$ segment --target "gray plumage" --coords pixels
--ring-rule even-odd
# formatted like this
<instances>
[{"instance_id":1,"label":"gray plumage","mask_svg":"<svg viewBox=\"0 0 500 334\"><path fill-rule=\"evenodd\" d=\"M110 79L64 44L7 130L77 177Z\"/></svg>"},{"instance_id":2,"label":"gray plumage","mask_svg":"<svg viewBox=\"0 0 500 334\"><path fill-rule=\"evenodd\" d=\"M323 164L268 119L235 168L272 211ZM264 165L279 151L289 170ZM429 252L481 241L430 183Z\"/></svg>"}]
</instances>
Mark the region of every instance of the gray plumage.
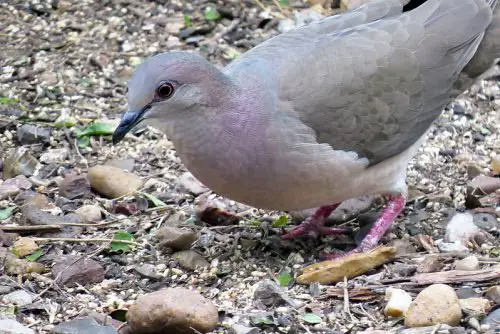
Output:
<instances>
[{"instance_id":1,"label":"gray plumage","mask_svg":"<svg viewBox=\"0 0 500 334\"><path fill-rule=\"evenodd\" d=\"M133 110L142 110L141 119L164 131L173 142L182 160L197 178L220 194L238 201L262 208L293 210L315 207L369 194L384 193L405 193L406 165L418 148L427 130L448 102L470 86L471 82L487 70L500 55L500 18L498 7L492 15L497 0L429 0L417 8L403 13L403 6L409 1L384 0L372 2L352 11L316 22L270 39L246 53L220 71L198 55L182 52L170 52L153 57L139 67L130 82L129 91L130 112L124 118L137 120ZM172 82L176 91L167 99L155 99L155 90L162 81Z\"/></svg>"}]
</instances>

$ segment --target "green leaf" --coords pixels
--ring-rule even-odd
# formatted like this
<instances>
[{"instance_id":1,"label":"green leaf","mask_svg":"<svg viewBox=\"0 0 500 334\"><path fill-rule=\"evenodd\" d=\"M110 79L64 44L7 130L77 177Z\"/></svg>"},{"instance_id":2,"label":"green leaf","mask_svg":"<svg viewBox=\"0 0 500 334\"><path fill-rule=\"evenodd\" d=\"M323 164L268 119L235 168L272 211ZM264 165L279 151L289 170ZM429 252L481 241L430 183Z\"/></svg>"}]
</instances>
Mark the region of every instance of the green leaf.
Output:
<instances>
[{"instance_id":1,"label":"green leaf","mask_svg":"<svg viewBox=\"0 0 500 334\"><path fill-rule=\"evenodd\" d=\"M119 242L122 241L135 241L135 239L131 233L120 231L115 233L113 240L117 240L112 242L111 243L111 249L114 251L128 252L129 251L133 248L133 245L127 243Z\"/></svg>"},{"instance_id":2,"label":"green leaf","mask_svg":"<svg viewBox=\"0 0 500 334\"><path fill-rule=\"evenodd\" d=\"M289 0L280 0L280 4L284 6L289 6Z\"/></svg>"},{"instance_id":3,"label":"green leaf","mask_svg":"<svg viewBox=\"0 0 500 334\"><path fill-rule=\"evenodd\" d=\"M188 15L184 15L184 27L187 28L188 28L192 26L192 23L190 17Z\"/></svg>"},{"instance_id":4,"label":"green leaf","mask_svg":"<svg viewBox=\"0 0 500 334\"><path fill-rule=\"evenodd\" d=\"M272 227L278 228L280 227L284 227L288 225L289 223L289 218L285 215L281 215L274 223L273 221Z\"/></svg>"},{"instance_id":5,"label":"green leaf","mask_svg":"<svg viewBox=\"0 0 500 334\"><path fill-rule=\"evenodd\" d=\"M4 96L0 96L0 104L5 105L11 105L15 104L19 102L17 99L13 98L6 97Z\"/></svg>"},{"instance_id":6,"label":"green leaf","mask_svg":"<svg viewBox=\"0 0 500 334\"><path fill-rule=\"evenodd\" d=\"M80 148L84 148L89 147L90 143L90 138L88 136L84 136L77 139L78 147Z\"/></svg>"},{"instance_id":7,"label":"green leaf","mask_svg":"<svg viewBox=\"0 0 500 334\"><path fill-rule=\"evenodd\" d=\"M185 225L189 225L194 226L196 222L196 217L193 216L189 218L185 221L184 222L183 224Z\"/></svg>"},{"instance_id":8,"label":"green leaf","mask_svg":"<svg viewBox=\"0 0 500 334\"><path fill-rule=\"evenodd\" d=\"M278 283L283 287L287 287L293 280L293 278L289 270L287 269L283 270L282 270L278 276Z\"/></svg>"},{"instance_id":9,"label":"green leaf","mask_svg":"<svg viewBox=\"0 0 500 334\"><path fill-rule=\"evenodd\" d=\"M116 128L116 126L112 124L108 123L94 123L92 124L82 131L78 131L77 133L77 137L80 138L86 136L103 136L112 135Z\"/></svg>"},{"instance_id":10,"label":"green leaf","mask_svg":"<svg viewBox=\"0 0 500 334\"><path fill-rule=\"evenodd\" d=\"M234 59L240 56L241 54L239 51L234 48L230 47L226 49L224 53L224 57L229 60Z\"/></svg>"},{"instance_id":11,"label":"green leaf","mask_svg":"<svg viewBox=\"0 0 500 334\"><path fill-rule=\"evenodd\" d=\"M25 257L26 260L30 262L34 262L40 258L43 254L42 250L40 248L33 253L32 254Z\"/></svg>"},{"instance_id":12,"label":"green leaf","mask_svg":"<svg viewBox=\"0 0 500 334\"><path fill-rule=\"evenodd\" d=\"M141 192L140 194L144 196L147 200L151 201L155 207L166 207L167 205L167 204L160 200L158 198L153 195L146 193Z\"/></svg>"},{"instance_id":13,"label":"green leaf","mask_svg":"<svg viewBox=\"0 0 500 334\"><path fill-rule=\"evenodd\" d=\"M207 7L205 10L205 18L210 21L214 21L219 19L220 18L220 14L219 13L215 7Z\"/></svg>"},{"instance_id":14,"label":"green leaf","mask_svg":"<svg viewBox=\"0 0 500 334\"><path fill-rule=\"evenodd\" d=\"M13 206L11 207L10 207L0 210L0 221L4 220L10 217L15 209L17 208L17 206Z\"/></svg>"},{"instance_id":15,"label":"green leaf","mask_svg":"<svg viewBox=\"0 0 500 334\"><path fill-rule=\"evenodd\" d=\"M250 316L250 323L253 325L273 325L276 323L275 322L271 315L252 315L254 316Z\"/></svg>"},{"instance_id":16,"label":"green leaf","mask_svg":"<svg viewBox=\"0 0 500 334\"><path fill-rule=\"evenodd\" d=\"M306 322L310 324L320 324L322 321L321 317L313 313L305 313L302 317L302 319Z\"/></svg>"}]
</instances>

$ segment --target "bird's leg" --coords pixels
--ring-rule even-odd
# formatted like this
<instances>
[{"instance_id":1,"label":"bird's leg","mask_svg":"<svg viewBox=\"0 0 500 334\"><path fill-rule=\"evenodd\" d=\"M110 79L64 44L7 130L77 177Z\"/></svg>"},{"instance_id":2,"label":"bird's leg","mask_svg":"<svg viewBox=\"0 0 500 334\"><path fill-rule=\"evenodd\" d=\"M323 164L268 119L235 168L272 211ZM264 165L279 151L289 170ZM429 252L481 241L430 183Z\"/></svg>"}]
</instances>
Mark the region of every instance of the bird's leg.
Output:
<instances>
[{"instance_id":1,"label":"bird's leg","mask_svg":"<svg viewBox=\"0 0 500 334\"><path fill-rule=\"evenodd\" d=\"M375 248L382 237L396 219L399 214L403 211L406 203L406 194L400 194L398 195L390 195L389 199L381 215L373 225L368 233L362 241L360 245L356 248L343 255L339 256L335 254L330 254L326 255L326 259L334 259L354 253L360 253Z\"/></svg>"},{"instance_id":2,"label":"bird's leg","mask_svg":"<svg viewBox=\"0 0 500 334\"><path fill-rule=\"evenodd\" d=\"M350 232L349 229L325 227L324 224L329 215L340 205L340 203L336 204L325 206L320 207L313 215L309 217L303 222L284 235L283 234L283 239L288 240L293 239L300 236L307 235L335 235L342 234Z\"/></svg>"}]
</instances>

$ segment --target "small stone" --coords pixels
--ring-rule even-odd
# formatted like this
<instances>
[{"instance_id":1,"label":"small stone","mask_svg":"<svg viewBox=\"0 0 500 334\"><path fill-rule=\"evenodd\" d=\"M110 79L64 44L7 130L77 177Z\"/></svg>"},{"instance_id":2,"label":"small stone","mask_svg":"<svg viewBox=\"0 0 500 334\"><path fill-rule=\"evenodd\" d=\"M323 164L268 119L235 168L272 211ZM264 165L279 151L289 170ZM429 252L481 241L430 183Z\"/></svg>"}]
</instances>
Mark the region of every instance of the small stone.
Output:
<instances>
[{"instance_id":1,"label":"small stone","mask_svg":"<svg viewBox=\"0 0 500 334\"><path fill-rule=\"evenodd\" d=\"M405 316L412 301L411 295L405 291L401 289L392 288L388 288L386 291L386 299L388 301L384 310L384 315L391 317L400 317Z\"/></svg>"},{"instance_id":2,"label":"small stone","mask_svg":"<svg viewBox=\"0 0 500 334\"><path fill-rule=\"evenodd\" d=\"M474 224L473 216L469 213L456 213L451 219L447 225L444 240L449 243L459 242L466 247L470 240L473 240L480 232L479 228Z\"/></svg>"},{"instance_id":3,"label":"small stone","mask_svg":"<svg viewBox=\"0 0 500 334\"><path fill-rule=\"evenodd\" d=\"M478 258L476 256L472 255L465 258L461 260L458 260L454 262L454 266L455 270L472 271L480 269L480 266Z\"/></svg>"},{"instance_id":4,"label":"small stone","mask_svg":"<svg viewBox=\"0 0 500 334\"><path fill-rule=\"evenodd\" d=\"M191 270L195 270L197 268L206 268L210 266L209 262L201 255L197 252L193 250L184 250L176 252L171 256L178 261L181 267L185 269Z\"/></svg>"},{"instance_id":5,"label":"small stone","mask_svg":"<svg viewBox=\"0 0 500 334\"><path fill-rule=\"evenodd\" d=\"M140 177L116 167L111 166L99 165L91 168L88 173L88 177L92 188L103 195L109 198L115 198L134 193L136 191L144 184Z\"/></svg>"},{"instance_id":6,"label":"small stone","mask_svg":"<svg viewBox=\"0 0 500 334\"><path fill-rule=\"evenodd\" d=\"M17 136L18 142L22 144L22 145L40 143L49 143L51 134L51 129L42 127L32 124L23 124L17 131Z\"/></svg>"},{"instance_id":7,"label":"small stone","mask_svg":"<svg viewBox=\"0 0 500 334\"><path fill-rule=\"evenodd\" d=\"M6 199L10 197L14 197L22 191L20 190L26 190L31 188L32 184L24 175L18 175L18 176L8 179L4 182L0 184L0 200Z\"/></svg>"},{"instance_id":8,"label":"small stone","mask_svg":"<svg viewBox=\"0 0 500 334\"><path fill-rule=\"evenodd\" d=\"M134 170L135 166L135 160L131 158L127 159L111 159L105 162L105 165L114 167L119 168L125 171L131 172Z\"/></svg>"},{"instance_id":9,"label":"small stone","mask_svg":"<svg viewBox=\"0 0 500 334\"><path fill-rule=\"evenodd\" d=\"M202 333L206 333L212 330L217 326L218 314L218 310L210 301L194 291L182 288L167 288L139 297L134 305L130 306L126 316L133 333L140 333L161 334L165 333L188 334L192 334L194 330Z\"/></svg>"},{"instance_id":10,"label":"small stone","mask_svg":"<svg viewBox=\"0 0 500 334\"><path fill-rule=\"evenodd\" d=\"M285 304L288 304L294 307L299 307L302 303L289 297L283 289L275 282L266 278L265 280L259 283L254 293L254 299L258 301L264 305L268 307L272 307Z\"/></svg>"},{"instance_id":11,"label":"small stone","mask_svg":"<svg viewBox=\"0 0 500 334\"><path fill-rule=\"evenodd\" d=\"M11 154L5 160L3 166L3 178L6 179L12 178L18 175L30 176L33 175L38 168L39 167L39 163L37 159L33 157L25 147L19 147Z\"/></svg>"},{"instance_id":12,"label":"small stone","mask_svg":"<svg viewBox=\"0 0 500 334\"><path fill-rule=\"evenodd\" d=\"M75 213L81 216L83 221L86 223L96 223L102 220L102 209L97 205L84 205L75 211Z\"/></svg>"},{"instance_id":13,"label":"small stone","mask_svg":"<svg viewBox=\"0 0 500 334\"><path fill-rule=\"evenodd\" d=\"M95 283L99 283L103 281L105 272L104 268L97 262L91 259L85 257L75 256L67 256L55 264L52 269L52 274L54 279L59 277L57 280L58 284L69 286L73 286L77 283L84 285Z\"/></svg>"},{"instance_id":14,"label":"small stone","mask_svg":"<svg viewBox=\"0 0 500 334\"><path fill-rule=\"evenodd\" d=\"M500 332L500 308L497 308L492 312L487 315L481 322L482 325L487 325L489 326L489 330L491 330L491 333L498 333L499 330Z\"/></svg>"},{"instance_id":15,"label":"small stone","mask_svg":"<svg viewBox=\"0 0 500 334\"><path fill-rule=\"evenodd\" d=\"M33 295L23 290L17 290L15 291L10 293L6 295L2 298L5 303L9 303L14 304L18 306L22 306L33 303Z\"/></svg>"},{"instance_id":16,"label":"small stone","mask_svg":"<svg viewBox=\"0 0 500 334\"><path fill-rule=\"evenodd\" d=\"M47 164L56 164L64 161L68 158L69 154L69 149L65 148L59 148L55 149L51 149L44 153L40 156L40 162Z\"/></svg>"},{"instance_id":17,"label":"small stone","mask_svg":"<svg viewBox=\"0 0 500 334\"><path fill-rule=\"evenodd\" d=\"M59 195L71 200L78 198L83 198L90 194L90 183L88 178L86 174L81 174L71 173L66 175L64 179L60 182L59 187Z\"/></svg>"},{"instance_id":18,"label":"small stone","mask_svg":"<svg viewBox=\"0 0 500 334\"><path fill-rule=\"evenodd\" d=\"M31 329L12 319L0 319L0 333L11 334L35 334L35 332Z\"/></svg>"},{"instance_id":19,"label":"small stone","mask_svg":"<svg viewBox=\"0 0 500 334\"><path fill-rule=\"evenodd\" d=\"M196 196L208 191L209 191L209 189L199 181L189 172L186 172L180 176L179 179L180 186L183 190L191 193Z\"/></svg>"},{"instance_id":20,"label":"small stone","mask_svg":"<svg viewBox=\"0 0 500 334\"><path fill-rule=\"evenodd\" d=\"M486 297L494 303L498 305L500 305L500 286L498 285L496 286L490 287L486 292Z\"/></svg>"},{"instance_id":21,"label":"small stone","mask_svg":"<svg viewBox=\"0 0 500 334\"><path fill-rule=\"evenodd\" d=\"M444 284L433 284L420 292L410 306L404 323L406 327L421 327L442 324L447 324L451 326L455 326L459 324L461 319L461 310L458 298L453 288Z\"/></svg>"},{"instance_id":22,"label":"small stone","mask_svg":"<svg viewBox=\"0 0 500 334\"><path fill-rule=\"evenodd\" d=\"M164 223L165 226L169 226L176 227L180 225L186 220L187 216L185 212L183 211L178 211L169 216Z\"/></svg>"},{"instance_id":23,"label":"small stone","mask_svg":"<svg viewBox=\"0 0 500 334\"><path fill-rule=\"evenodd\" d=\"M39 247L33 239L28 237L22 237L15 241L14 246L12 250L13 254L21 258L34 253Z\"/></svg>"},{"instance_id":24,"label":"small stone","mask_svg":"<svg viewBox=\"0 0 500 334\"><path fill-rule=\"evenodd\" d=\"M483 175L479 175L469 182L468 187L468 188L473 189L478 189L482 190L485 194L489 194L494 192L498 189L500 189L500 178L489 176Z\"/></svg>"},{"instance_id":25,"label":"small stone","mask_svg":"<svg viewBox=\"0 0 500 334\"><path fill-rule=\"evenodd\" d=\"M103 326L98 323L94 319L90 318L85 318L81 319L76 319L66 322L61 323L54 327L51 333L58 334L114 334L118 333L116 329L112 327L108 326Z\"/></svg>"},{"instance_id":26,"label":"small stone","mask_svg":"<svg viewBox=\"0 0 500 334\"><path fill-rule=\"evenodd\" d=\"M487 299L483 298L468 298L464 299L460 299L459 302L461 308L464 314L473 317L483 317L491 310L492 306L491 302Z\"/></svg>"},{"instance_id":27,"label":"small stone","mask_svg":"<svg viewBox=\"0 0 500 334\"><path fill-rule=\"evenodd\" d=\"M145 264L141 265L138 265L134 267L135 271L140 275L145 278L156 279L160 278L159 277L156 272L156 267L152 264Z\"/></svg>"},{"instance_id":28,"label":"small stone","mask_svg":"<svg viewBox=\"0 0 500 334\"><path fill-rule=\"evenodd\" d=\"M185 250L191 248L192 244L199 238L198 234L187 229L169 226L165 226L157 231L156 236L159 242L160 247L165 248L170 248L174 250Z\"/></svg>"}]
</instances>

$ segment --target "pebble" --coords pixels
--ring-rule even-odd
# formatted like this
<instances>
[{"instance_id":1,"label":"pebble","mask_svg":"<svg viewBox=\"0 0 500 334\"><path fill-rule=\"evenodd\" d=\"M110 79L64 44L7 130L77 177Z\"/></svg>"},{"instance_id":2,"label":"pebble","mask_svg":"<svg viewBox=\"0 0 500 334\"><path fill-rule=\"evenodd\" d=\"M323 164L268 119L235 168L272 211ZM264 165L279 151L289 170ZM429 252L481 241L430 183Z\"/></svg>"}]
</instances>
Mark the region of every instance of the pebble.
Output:
<instances>
[{"instance_id":1,"label":"pebble","mask_svg":"<svg viewBox=\"0 0 500 334\"><path fill-rule=\"evenodd\" d=\"M469 271L479 270L480 268L479 260L476 256L472 255L460 260L455 261L454 264L454 269L456 270Z\"/></svg>"},{"instance_id":2,"label":"pebble","mask_svg":"<svg viewBox=\"0 0 500 334\"><path fill-rule=\"evenodd\" d=\"M51 134L51 129L47 128L41 127L37 125L26 123L17 129L17 139L19 143L23 145L40 143L49 143Z\"/></svg>"},{"instance_id":3,"label":"pebble","mask_svg":"<svg viewBox=\"0 0 500 334\"><path fill-rule=\"evenodd\" d=\"M76 319L66 322L61 323L54 327L51 333L56 334L114 334L118 333L116 329L112 327L108 326L103 326L98 323L94 319L90 318L84 318L80 319Z\"/></svg>"},{"instance_id":4,"label":"pebble","mask_svg":"<svg viewBox=\"0 0 500 334\"><path fill-rule=\"evenodd\" d=\"M19 175L9 179L0 184L0 200L6 199L10 197L14 197L22 191L20 190L26 190L31 188L32 184L24 175Z\"/></svg>"},{"instance_id":5,"label":"pebble","mask_svg":"<svg viewBox=\"0 0 500 334\"><path fill-rule=\"evenodd\" d=\"M3 296L3 302L8 303L14 304L18 306L22 306L30 304L33 302L33 295L29 293L24 290L17 290Z\"/></svg>"},{"instance_id":6,"label":"pebble","mask_svg":"<svg viewBox=\"0 0 500 334\"><path fill-rule=\"evenodd\" d=\"M128 194L130 194L138 190L144 184L140 177L116 167L103 165L98 165L89 169L88 176L92 188L103 195L109 198L116 198Z\"/></svg>"},{"instance_id":7,"label":"pebble","mask_svg":"<svg viewBox=\"0 0 500 334\"><path fill-rule=\"evenodd\" d=\"M459 303L463 313L469 316L474 317L483 317L491 310L492 306L491 302L487 299L483 298L472 297L474 298L459 299Z\"/></svg>"},{"instance_id":8,"label":"pebble","mask_svg":"<svg viewBox=\"0 0 500 334\"><path fill-rule=\"evenodd\" d=\"M192 244L199 238L198 234L188 229L169 226L165 226L156 231L156 238L158 239L160 247L165 248L170 248L174 250L185 250L191 248Z\"/></svg>"},{"instance_id":9,"label":"pebble","mask_svg":"<svg viewBox=\"0 0 500 334\"><path fill-rule=\"evenodd\" d=\"M197 196L210 190L198 180L189 172L186 172L179 177L179 182L180 186L184 191L189 192L196 196Z\"/></svg>"},{"instance_id":10,"label":"pebble","mask_svg":"<svg viewBox=\"0 0 500 334\"><path fill-rule=\"evenodd\" d=\"M206 268L210 266L210 263L201 255L197 252L193 250L189 249L190 250L183 250L176 252L171 256L180 263L178 264L185 269L191 270L195 270L197 268Z\"/></svg>"},{"instance_id":11,"label":"pebble","mask_svg":"<svg viewBox=\"0 0 500 334\"><path fill-rule=\"evenodd\" d=\"M480 175L476 177L473 180L468 183L468 187L472 188L473 189L481 189L485 194L489 194L494 192L498 189L500 189L500 178L489 176L484 175Z\"/></svg>"},{"instance_id":12,"label":"pebble","mask_svg":"<svg viewBox=\"0 0 500 334\"><path fill-rule=\"evenodd\" d=\"M439 256L430 254L432 255L426 255L421 263L418 265L417 270L418 273L428 273L440 271L444 266L444 262L439 259Z\"/></svg>"},{"instance_id":13,"label":"pebble","mask_svg":"<svg viewBox=\"0 0 500 334\"><path fill-rule=\"evenodd\" d=\"M91 259L84 257L70 255L65 257L57 262L52 269L52 275L54 279L59 276L57 282L62 285L69 286L73 286L77 283L84 285L95 283L99 283L103 281L105 277L105 270L99 263Z\"/></svg>"},{"instance_id":14,"label":"pebble","mask_svg":"<svg viewBox=\"0 0 500 334\"><path fill-rule=\"evenodd\" d=\"M206 333L212 330L217 326L218 316L218 311L214 304L210 301L194 291L182 288L167 288L139 297L134 305L130 306L126 316L129 325L134 333L140 333L161 334L165 333L188 334L192 334L194 329L199 332Z\"/></svg>"},{"instance_id":15,"label":"pebble","mask_svg":"<svg viewBox=\"0 0 500 334\"><path fill-rule=\"evenodd\" d=\"M11 334L35 334L35 332L31 329L12 319L0 319L0 333Z\"/></svg>"},{"instance_id":16,"label":"pebble","mask_svg":"<svg viewBox=\"0 0 500 334\"><path fill-rule=\"evenodd\" d=\"M91 190L89 180L86 174L81 174L71 173L67 175L63 179L59 184L59 195L71 200L78 198L83 198L90 194Z\"/></svg>"},{"instance_id":17,"label":"pebble","mask_svg":"<svg viewBox=\"0 0 500 334\"><path fill-rule=\"evenodd\" d=\"M48 164L56 164L64 161L68 158L69 154L69 149L65 148L59 148L55 149L51 149L41 155L39 160L43 163Z\"/></svg>"},{"instance_id":18,"label":"pebble","mask_svg":"<svg viewBox=\"0 0 500 334\"><path fill-rule=\"evenodd\" d=\"M100 206L96 205L83 205L83 206L79 208L74 212L77 214L81 216L83 221L86 223L96 223L102 220L102 210Z\"/></svg>"},{"instance_id":19,"label":"pebble","mask_svg":"<svg viewBox=\"0 0 500 334\"><path fill-rule=\"evenodd\" d=\"M486 297L494 303L498 305L500 305L500 286L498 285L496 286L490 287L486 292Z\"/></svg>"},{"instance_id":20,"label":"pebble","mask_svg":"<svg viewBox=\"0 0 500 334\"><path fill-rule=\"evenodd\" d=\"M386 298L388 301L384 309L384 315L391 317L398 317L405 316L412 301L411 295L405 291L401 289L393 288L387 288L386 291Z\"/></svg>"},{"instance_id":21,"label":"pebble","mask_svg":"<svg viewBox=\"0 0 500 334\"><path fill-rule=\"evenodd\" d=\"M28 237L21 237L15 241L14 246L12 250L13 254L21 258L34 253L39 247L33 239Z\"/></svg>"},{"instance_id":22,"label":"pebble","mask_svg":"<svg viewBox=\"0 0 500 334\"><path fill-rule=\"evenodd\" d=\"M420 292L410 306L404 323L408 328L429 326L439 324L447 324L451 326L457 326L460 322L462 313L458 298L454 290L450 286L443 284L433 284Z\"/></svg>"},{"instance_id":23,"label":"pebble","mask_svg":"<svg viewBox=\"0 0 500 334\"><path fill-rule=\"evenodd\" d=\"M268 279L266 279L259 283L254 293L254 299L258 301L264 305L268 307L274 307L279 305L288 304L294 307L298 307L302 304L300 301L290 298L282 288L275 282Z\"/></svg>"},{"instance_id":24,"label":"pebble","mask_svg":"<svg viewBox=\"0 0 500 334\"><path fill-rule=\"evenodd\" d=\"M159 279L161 277L156 273L156 269L155 265L151 264L141 264L143 265L138 265L134 266L135 271L141 276L145 278L155 279Z\"/></svg>"}]
</instances>

